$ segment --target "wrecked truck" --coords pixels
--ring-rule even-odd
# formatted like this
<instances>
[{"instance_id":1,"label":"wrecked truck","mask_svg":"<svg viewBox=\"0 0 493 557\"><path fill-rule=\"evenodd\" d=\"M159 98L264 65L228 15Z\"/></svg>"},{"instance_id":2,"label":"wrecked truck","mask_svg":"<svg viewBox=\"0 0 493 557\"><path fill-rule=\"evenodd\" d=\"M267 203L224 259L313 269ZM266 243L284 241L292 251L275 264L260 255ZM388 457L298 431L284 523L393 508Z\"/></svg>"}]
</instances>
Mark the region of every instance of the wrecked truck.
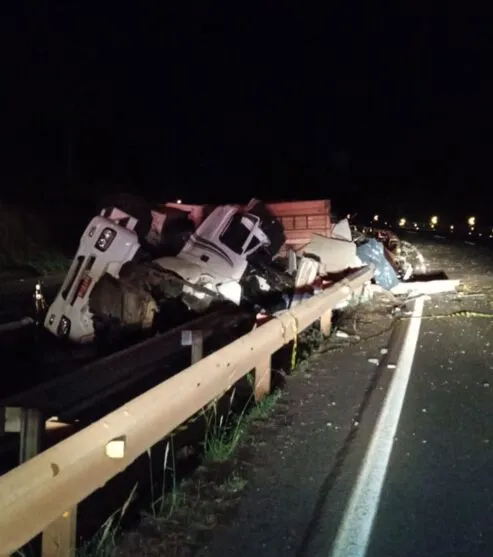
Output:
<instances>
[{"instance_id":1,"label":"wrecked truck","mask_svg":"<svg viewBox=\"0 0 493 557\"><path fill-rule=\"evenodd\" d=\"M253 199L246 206L226 205L205 209L194 223L189 212L173 207L164 207L150 215L135 208L138 204L103 207L99 215L93 218L82 235L79 248L57 296L47 311L44 327L56 336L79 343L85 343L114 334L118 335L122 330L149 331L160 330L188 319L194 314L204 312L217 303L253 304L262 297L264 305L294 286L293 278L271 260L285 243L284 227L261 201Z\"/></svg>"}]
</instances>

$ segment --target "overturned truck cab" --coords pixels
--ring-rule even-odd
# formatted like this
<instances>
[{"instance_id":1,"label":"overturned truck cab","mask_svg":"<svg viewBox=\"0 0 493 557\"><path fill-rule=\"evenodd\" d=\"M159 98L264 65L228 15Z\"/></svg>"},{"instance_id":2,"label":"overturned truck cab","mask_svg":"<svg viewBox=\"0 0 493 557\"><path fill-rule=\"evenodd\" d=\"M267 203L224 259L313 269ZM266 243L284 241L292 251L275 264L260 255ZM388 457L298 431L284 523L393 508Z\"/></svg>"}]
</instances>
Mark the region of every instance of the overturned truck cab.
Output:
<instances>
[{"instance_id":1,"label":"overturned truck cab","mask_svg":"<svg viewBox=\"0 0 493 557\"><path fill-rule=\"evenodd\" d=\"M263 203L254 199L247 206L223 205L204 212L201 223L193 222L186 211L169 210L153 211L149 225L138 227L139 219L118 207L105 207L99 216L93 218L81 237L79 248L60 290L45 317L45 327L54 335L79 343L86 343L111 332L153 331L169 327L195 313L201 313L218 303L243 304L246 296L250 298L261 292L284 288L287 284L274 273L269 275L268 266L285 241L283 227Z\"/></svg>"}]
</instances>

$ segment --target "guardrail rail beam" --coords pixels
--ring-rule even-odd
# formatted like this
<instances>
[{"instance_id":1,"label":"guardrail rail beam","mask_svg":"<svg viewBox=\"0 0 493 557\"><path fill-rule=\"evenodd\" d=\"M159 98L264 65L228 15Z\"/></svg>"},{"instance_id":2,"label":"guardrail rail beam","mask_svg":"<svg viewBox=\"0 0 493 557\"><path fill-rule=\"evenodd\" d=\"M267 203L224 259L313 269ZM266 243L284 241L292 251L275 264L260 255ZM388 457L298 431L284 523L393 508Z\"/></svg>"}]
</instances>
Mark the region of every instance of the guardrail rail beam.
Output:
<instances>
[{"instance_id":1,"label":"guardrail rail beam","mask_svg":"<svg viewBox=\"0 0 493 557\"><path fill-rule=\"evenodd\" d=\"M271 366L270 361L272 354L295 339L299 333L318 320L372 278L374 271L373 265L360 269L294 308L277 314L274 318L154 387L61 442L0 477L0 556L13 553L42 531L48 531L45 557L72 557L75 544L72 543L76 517L75 506L125 469L140 456L232 386L254 368L256 398L270 391ZM116 458L110 458L106 451L108 443L124 439L124 451ZM60 549L57 553L50 552L56 543Z\"/></svg>"}]
</instances>

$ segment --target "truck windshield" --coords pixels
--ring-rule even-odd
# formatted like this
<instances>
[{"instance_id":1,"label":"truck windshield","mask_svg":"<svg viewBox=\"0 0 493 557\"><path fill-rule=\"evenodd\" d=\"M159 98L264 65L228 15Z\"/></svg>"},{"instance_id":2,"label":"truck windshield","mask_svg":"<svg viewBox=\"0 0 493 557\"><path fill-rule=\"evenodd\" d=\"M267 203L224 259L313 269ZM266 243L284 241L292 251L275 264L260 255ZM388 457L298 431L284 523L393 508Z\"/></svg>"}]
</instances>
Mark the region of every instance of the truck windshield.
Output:
<instances>
[{"instance_id":1,"label":"truck windshield","mask_svg":"<svg viewBox=\"0 0 493 557\"><path fill-rule=\"evenodd\" d=\"M243 254L243 246L250 233L248 229L242 222L242 215L239 213L235 213L224 231L220 237L220 241L237 254Z\"/></svg>"}]
</instances>

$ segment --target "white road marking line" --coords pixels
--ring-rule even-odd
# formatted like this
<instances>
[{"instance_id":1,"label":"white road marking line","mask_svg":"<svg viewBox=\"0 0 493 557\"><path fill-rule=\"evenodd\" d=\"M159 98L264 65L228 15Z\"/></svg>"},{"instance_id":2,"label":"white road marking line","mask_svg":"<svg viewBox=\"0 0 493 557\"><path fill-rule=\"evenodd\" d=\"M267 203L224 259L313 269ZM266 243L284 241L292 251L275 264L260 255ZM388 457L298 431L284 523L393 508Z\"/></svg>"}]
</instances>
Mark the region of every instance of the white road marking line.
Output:
<instances>
[{"instance_id":1,"label":"white road marking line","mask_svg":"<svg viewBox=\"0 0 493 557\"><path fill-rule=\"evenodd\" d=\"M394 440L410 376L420 328L424 302L424 298L418 298L414 304L413 312L403 345L392 380L373 433L369 446L345 511L330 553L330 557L365 557L379 503Z\"/></svg>"}]
</instances>

